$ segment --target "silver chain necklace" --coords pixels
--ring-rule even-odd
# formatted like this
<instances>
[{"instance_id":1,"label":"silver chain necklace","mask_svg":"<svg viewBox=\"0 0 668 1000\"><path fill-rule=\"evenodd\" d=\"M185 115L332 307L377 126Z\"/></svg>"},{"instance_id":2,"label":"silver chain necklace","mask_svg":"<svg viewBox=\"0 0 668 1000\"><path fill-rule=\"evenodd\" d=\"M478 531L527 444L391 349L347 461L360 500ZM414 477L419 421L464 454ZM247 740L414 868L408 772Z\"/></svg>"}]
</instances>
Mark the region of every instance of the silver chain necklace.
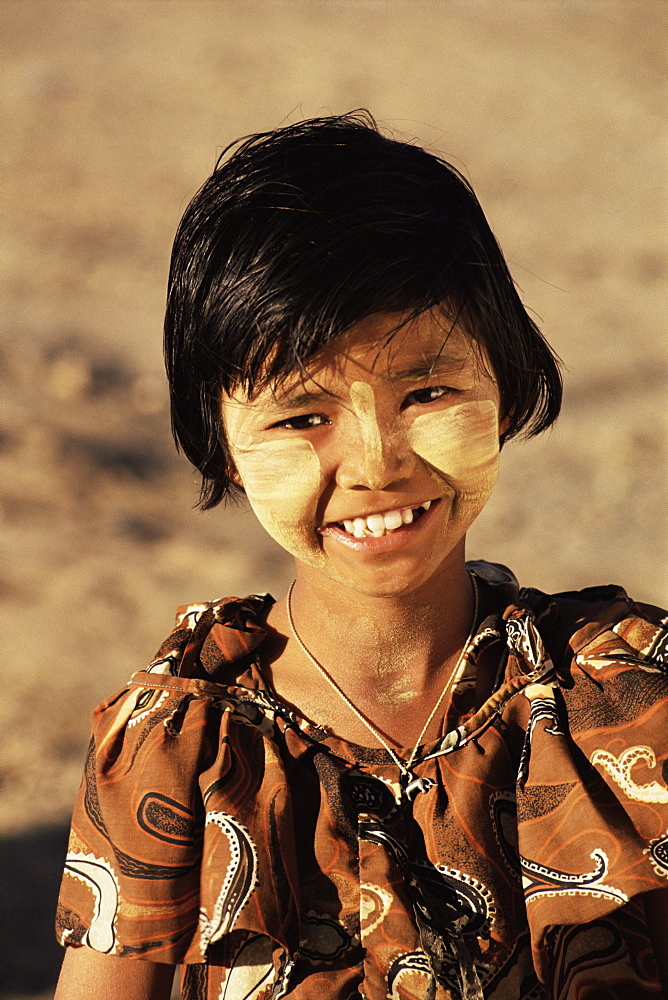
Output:
<instances>
[{"instance_id":1,"label":"silver chain necklace","mask_svg":"<svg viewBox=\"0 0 668 1000\"><path fill-rule=\"evenodd\" d=\"M403 760L376 728L355 705L338 684L307 648L297 631L292 614L291 599L296 580L291 585L287 595L286 608L288 621L293 635L301 650L347 706L378 741L388 753L399 769L401 776L401 784L405 798L411 802L418 793L428 791L435 783L432 779L415 776L413 769L419 748L444 698L449 687L457 684L464 666L466 653L472 641L478 617L478 587L474 574L469 573L474 592L474 608L471 629L457 661L419 735L408 760Z\"/></svg>"}]
</instances>

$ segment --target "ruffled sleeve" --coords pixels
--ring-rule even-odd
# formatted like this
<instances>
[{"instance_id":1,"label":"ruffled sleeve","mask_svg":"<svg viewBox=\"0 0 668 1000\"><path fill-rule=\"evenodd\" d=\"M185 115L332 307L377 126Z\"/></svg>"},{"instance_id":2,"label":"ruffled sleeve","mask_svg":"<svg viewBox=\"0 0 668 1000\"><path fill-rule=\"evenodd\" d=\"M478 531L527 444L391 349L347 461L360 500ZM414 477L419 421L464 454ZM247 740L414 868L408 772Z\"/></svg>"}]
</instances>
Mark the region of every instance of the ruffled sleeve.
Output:
<instances>
[{"instance_id":1,"label":"ruffled sleeve","mask_svg":"<svg viewBox=\"0 0 668 1000\"><path fill-rule=\"evenodd\" d=\"M84 945L106 953L170 963L202 963L232 932L247 931L265 935L287 952L297 947L296 867L291 806L281 759L272 742L275 726L264 710L262 683L244 657L262 640L265 632L251 621L258 607L247 608L245 629L243 602L220 602L182 611L175 629L148 670L135 674L127 685L96 709L84 777L75 808L57 918L58 935L63 945Z\"/></svg>"},{"instance_id":2,"label":"ruffled sleeve","mask_svg":"<svg viewBox=\"0 0 668 1000\"><path fill-rule=\"evenodd\" d=\"M527 686L512 711L521 717L526 736L517 787L520 866L536 965L544 982L555 976L555 964L565 966L568 941L559 928L588 924L588 945L570 943L571 961L578 948L586 950L586 962L596 964L596 948L601 948L601 965L623 959L613 952L635 936L639 943L635 953L624 959L640 976L647 951L639 894L668 886L668 617L656 608L633 604L620 591L613 597L607 592L585 594L587 600L607 598L596 614L573 594L539 608L536 618L575 618L577 629L568 643L559 645L559 666L550 673L548 654L544 650L541 682ZM551 624L548 619L541 631L549 637Z\"/></svg>"}]
</instances>

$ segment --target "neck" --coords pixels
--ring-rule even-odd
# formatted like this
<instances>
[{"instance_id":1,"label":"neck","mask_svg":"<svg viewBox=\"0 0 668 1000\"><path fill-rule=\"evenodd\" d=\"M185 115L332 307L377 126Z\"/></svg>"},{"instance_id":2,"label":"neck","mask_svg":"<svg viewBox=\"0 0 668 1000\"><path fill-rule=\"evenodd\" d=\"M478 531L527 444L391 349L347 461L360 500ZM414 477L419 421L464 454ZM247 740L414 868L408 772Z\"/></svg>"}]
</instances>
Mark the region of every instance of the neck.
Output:
<instances>
[{"instance_id":1,"label":"neck","mask_svg":"<svg viewBox=\"0 0 668 1000\"><path fill-rule=\"evenodd\" d=\"M465 642L472 624L474 593L462 559L414 592L390 597L358 593L315 574L297 572L291 600L293 618L300 638L333 679L354 697L362 697L400 709L442 685L444 672L453 666ZM276 607L272 624L285 634L289 634L284 599Z\"/></svg>"}]
</instances>

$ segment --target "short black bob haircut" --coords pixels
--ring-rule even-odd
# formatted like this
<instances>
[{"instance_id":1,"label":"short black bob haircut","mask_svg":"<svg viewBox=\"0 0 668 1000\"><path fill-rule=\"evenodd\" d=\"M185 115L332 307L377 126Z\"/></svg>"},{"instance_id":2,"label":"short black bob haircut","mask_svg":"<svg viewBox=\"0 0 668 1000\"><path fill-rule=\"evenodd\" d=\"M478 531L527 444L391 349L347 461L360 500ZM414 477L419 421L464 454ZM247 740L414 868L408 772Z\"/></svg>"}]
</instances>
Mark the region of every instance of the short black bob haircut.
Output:
<instances>
[{"instance_id":1,"label":"short black bob haircut","mask_svg":"<svg viewBox=\"0 0 668 1000\"><path fill-rule=\"evenodd\" d=\"M202 474L200 506L207 510L238 489L229 479L230 463L221 421L220 394L242 388L248 396L303 366L323 346L361 320L378 312L399 312L412 317L440 305L451 322L457 321L486 351L499 386L502 413L511 419L505 437L537 434L551 425L560 410L562 386L557 359L523 306L500 249L469 183L451 164L415 145L383 136L371 115L363 110L344 115L317 118L241 139L222 152L214 171L186 209L175 238L170 269L165 329L165 353L176 443Z\"/></svg>"}]
</instances>

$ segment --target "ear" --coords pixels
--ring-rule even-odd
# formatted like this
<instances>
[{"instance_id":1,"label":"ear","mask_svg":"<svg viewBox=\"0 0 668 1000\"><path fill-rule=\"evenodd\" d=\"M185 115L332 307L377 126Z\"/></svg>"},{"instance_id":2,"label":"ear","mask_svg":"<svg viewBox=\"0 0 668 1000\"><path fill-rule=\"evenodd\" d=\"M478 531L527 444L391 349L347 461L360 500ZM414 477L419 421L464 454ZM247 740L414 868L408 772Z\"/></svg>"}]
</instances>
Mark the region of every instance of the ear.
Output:
<instances>
[{"instance_id":1,"label":"ear","mask_svg":"<svg viewBox=\"0 0 668 1000\"><path fill-rule=\"evenodd\" d=\"M242 479L240 474L234 465L230 462L227 472L228 479L237 486L243 489L243 484Z\"/></svg>"},{"instance_id":2,"label":"ear","mask_svg":"<svg viewBox=\"0 0 668 1000\"><path fill-rule=\"evenodd\" d=\"M499 437L503 436L507 431L510 426L511 422L511 416L509 415L504 417L503 417L499 424Z\"/></svg>"},{"instance_id":3,"label":"ear","mask_svg":"<svg viewBox=\"0 0 668 1000\"><path fill-rule=\"evenodd\" d=\"M222 453L222 457L224 462L224 470L226 478L237 487L243 488L243 482L240 474L233 459L231 451L224 438L222 438L220 444L220 449Z\"/></svg>"}]
</instances>

